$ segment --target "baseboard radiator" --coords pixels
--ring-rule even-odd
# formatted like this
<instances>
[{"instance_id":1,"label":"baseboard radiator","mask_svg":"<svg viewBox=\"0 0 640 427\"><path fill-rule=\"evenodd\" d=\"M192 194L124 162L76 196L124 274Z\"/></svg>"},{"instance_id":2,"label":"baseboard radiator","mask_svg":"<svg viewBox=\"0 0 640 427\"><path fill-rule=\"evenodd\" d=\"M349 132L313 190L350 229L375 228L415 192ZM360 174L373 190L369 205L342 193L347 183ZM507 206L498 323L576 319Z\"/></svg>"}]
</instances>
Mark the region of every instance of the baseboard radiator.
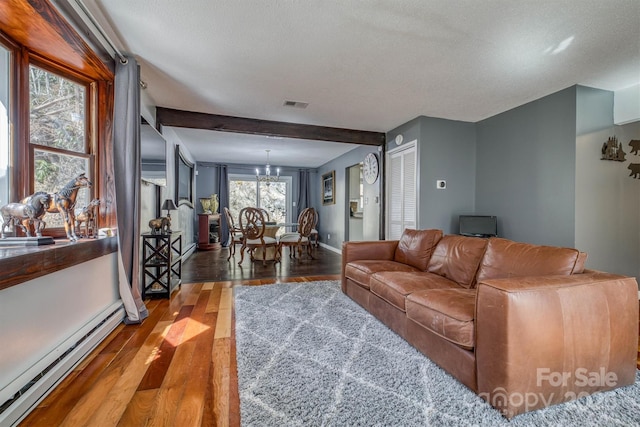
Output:
<instances>
[{"instance_id":1,"label":"baseboard radiator","mask_svg":"<svg viewBox=\"0 0 640 427\"><path fill-rule=\"evenodd\" d=\"M125 313L121 300L106 309L45 357L5 387L4 392L10 391L11 397L0 405L0 426L15 426L25 417L101 342L123 321Z\"/></svg>"}]
</instances>

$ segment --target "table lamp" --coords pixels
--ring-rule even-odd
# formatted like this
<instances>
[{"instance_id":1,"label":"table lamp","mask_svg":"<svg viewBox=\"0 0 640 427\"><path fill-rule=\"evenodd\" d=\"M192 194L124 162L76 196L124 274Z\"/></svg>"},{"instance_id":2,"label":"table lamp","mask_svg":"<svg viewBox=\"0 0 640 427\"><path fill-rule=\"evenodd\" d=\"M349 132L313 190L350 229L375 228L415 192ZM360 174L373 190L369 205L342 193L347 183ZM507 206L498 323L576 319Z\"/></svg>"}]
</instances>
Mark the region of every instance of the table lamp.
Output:
<instances>
[{"instance_id":1,"label":"table lamp","mask_svg":"<svg viewBox=\"0 0 640 427\"><path fill-rule=\"evenodd\" d=\"M172 232L170 223L171 223L170 211L172 210L176 210L178 209L173 200L171 199L166 199L163 203L161 209L161 210L165 210L167 211L167 215L166 216L169 220L169 230L168 228L167 232Z\"/></svg>"}]
</instances>

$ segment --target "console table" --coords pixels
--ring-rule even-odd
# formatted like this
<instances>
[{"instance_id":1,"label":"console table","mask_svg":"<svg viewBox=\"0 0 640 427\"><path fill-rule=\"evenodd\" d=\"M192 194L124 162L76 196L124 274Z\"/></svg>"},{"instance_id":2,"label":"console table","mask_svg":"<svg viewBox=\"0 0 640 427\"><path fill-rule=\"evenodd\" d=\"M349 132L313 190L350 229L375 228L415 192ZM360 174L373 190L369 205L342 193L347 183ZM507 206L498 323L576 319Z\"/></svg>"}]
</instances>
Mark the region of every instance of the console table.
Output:
<instances>
[{"instance_id":1,"label":"console table","mask_svg":"<svg viewBox=\"0 0 640 427\"><path fill-rule=\"evenodd\" d=\"M158 234L148 233L142 234L143 242L143 290L142 295L143 299L147 297L162 297L169 298L174 289L181 284L182 250L182 232L174 230L172 233L162 234Z\"/></svg>"},{"instance_id":2,"label":"console table","mask_svg":"<svg viewBox=\"0 0 640 427\"><path fill-rule=\"evenodd\" d=\"M220 250L221 246L219 238L219 232L220 214L202 214L198 214L198 250Z\"/></svg>"}]
</instances>

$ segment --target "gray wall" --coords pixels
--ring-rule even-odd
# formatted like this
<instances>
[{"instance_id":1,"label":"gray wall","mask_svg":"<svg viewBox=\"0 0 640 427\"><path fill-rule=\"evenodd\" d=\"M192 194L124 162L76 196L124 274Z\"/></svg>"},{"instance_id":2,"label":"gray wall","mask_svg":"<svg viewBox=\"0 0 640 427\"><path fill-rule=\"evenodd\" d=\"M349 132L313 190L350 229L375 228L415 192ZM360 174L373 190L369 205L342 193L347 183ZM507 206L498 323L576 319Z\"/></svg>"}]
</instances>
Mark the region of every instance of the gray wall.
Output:
<instances>
[{"instance_id":1,"label":"gray wall","mask_svg":"<svg viewBox=\"0 0 640 427\"><path fill-rule=\"evenodd\" d=\"M464 122L421 116L387 133L387 151L393 150L399 146L395 142L395 137L401 133L404 143L417 140L418 169L417 173L418 187L418 219L417 228L423 229L432 228L442 229L447 234L456 233L458 229L458 215L474 212L475 191L476 157L475 146L476 142L475 123ZM436 189L436 180L445 179L447 184L445 189Z\"/></svg>"},{"instance_id":2,"label":"gray wall","mask_svg":"<svg viewBox=\"0 0 640 427\"><path fill-rule=\"evenodd\" d=\"M208 197L212 194L217 193L217 189L216 164L206 163L197 163L197 169L198 173L196 177L196 200L201 197ZM299 191L298 169L294 168L290 168L280 167L280 177L292 177L292 201L296 203ZM250 175L255 176L256 165L228 164L228 175L237 174ZM297 220L297 206L292 208L291 219L293 221ZM202 213L202 207L198 201L196 209L196 213Z\"/></svg>"},{"instance_id":3,"label":"gray wall","mask_svg":"<svg viewBox=\"0 0 640 427\"><path fill-rule=\"evenodd\" d=\"M346 227L345 222L348 215L346 179L347 168L355 164L363 161L366 154L373 152L380 157L377 147L371 146L360 146L318 168L318 174L312 185L318 190L314 197L319 216L318 230L320 242L339 250L345 238ZM374 184L364 184L364 198L369 201L364 206L363 229L363 235L366 240L377 240L379 236L380 186L381 181L380 177ZM335 169L335 204L323 206L320 196L321 179L322 175Z\"/></svg>"},{"instance_id":4,"label":"gray wall","mask_svg":"<svg viewBox=\"0 0 640 427\"><path fill-rule=\"evenodd\" d=\"M216 164L202 162L196 164L197 171L195 189L196 195L195 199L196 203L195 210L196 214L203 212L202 207L197 198L208 197L212 194L217 192L217 181ZM299 169L295 168L291 168L281 167L280 177L292 177L292 192L291 196L292 203L297 203L299 188L299 179L298 177ZM255 171L256 165L228 164L228 174L236 174L255 175ZM310 170L311 193L310 198L313 207L317 209L321 202L319 202L319 191L315 184L317 175L316 170ZM288 208L291 212L291 221L297 221L298 215L298 206L289 206ZM222 212L222 205L217 212ZM196 216L193 221L198 221ZM197 224L195 228L197 231Z\"/></svg>"},{"instance_id":5,"label":"gray wall","mask_svg":"<svg viewBox=\"0 0 640 427\"><path fill-rule=\"evenodd\" d=\"M640 155L630 155L629 140L640 139L640 122L617 126L613 126L613 92L580 86L574 86L473 124L419 116L387 133L387 151L396 148L395 137L402 133L405 143L416 139L420 166L418 171L419 193L419 228L441 228L447 233L457 233L457 216L461 214L498 215L498 235L514 240L540 244L575 247L588 253L587 267L637 277L640 281L640 180L631 178L627 168L630 163L640 163ZM602 143L615 134L628 155L625 162L600 161ZM324 231L338 232L343 220L330 215L331 224L325 224ZM435 184L436 179L446 179L447 190L437 190Z\"/></svg>"},{"instance_id":6,"label":"gray wall","mask_svg":"<svg viewBox=\"0 0 640 427\"><path fill-rule=\"evenodd\" d=\"M476 214L498 215L498 235L514 240L547 245L574 246L575 211L576 99L576 87L572 87L484 120L477 123L477 137Z\"/></svg>"},{"instance_id":7,"label":"gray wall","mask_svg":"<svg viewBox=\"0 0 640 427\"><path fill-rule=\"evenodd\" d=\"M447 234L458 233L458 215L474 212L475 198L476 153L475 148L475 125L472 123L433 118L422 117L420 125L420 139L418 147L419 164L421 169L420 173L418 191L420 192L419 221L420 228L435 228L443 230ZM446 180L446 189L436 189L436 181L440 179Z\"/></svg>"}]
</instances>

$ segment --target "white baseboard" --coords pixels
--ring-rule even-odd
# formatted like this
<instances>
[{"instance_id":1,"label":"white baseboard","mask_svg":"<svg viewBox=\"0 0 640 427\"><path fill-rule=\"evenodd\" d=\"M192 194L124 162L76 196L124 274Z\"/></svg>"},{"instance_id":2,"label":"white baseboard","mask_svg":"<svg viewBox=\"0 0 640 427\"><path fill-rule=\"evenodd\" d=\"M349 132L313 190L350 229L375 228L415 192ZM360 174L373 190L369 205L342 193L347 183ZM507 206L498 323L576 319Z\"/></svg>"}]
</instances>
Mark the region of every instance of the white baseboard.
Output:
<instances>
[{"instance_id":1,"label":"white baseboard","mask_svg":"<svg viewBox=\"0 0 640 427\"><path fill-rule=\"evenodd\" d=\"M197 247L198 246L194 243L193 243L183 251L183 256L182 254L183 261L186 261L190 255L191 256L194 253Z\"/></svg>"},{"instance_id":2,"label":"white baseboard","mask_svg":"<svg viewBox=\"0 0 640 427\"><path fill-rule=\"evenodd\" d=\"M342 254L341 250L334 247L328 245L324 243L319 242L319 246L320 246L326 249L341 255Z\"/></svg>"},{"instance_id":3,"label":"white baseboard","mask_svg":"<svg viewBox=\"0 0 640 427\"><path fill-rule=\"evenodd\" d=\"M53 390L79 363L123 321L124 315L124 309L121 300L104 310L90 322L52 351L45 357L6 387L4 391L11 388L15 390L12 396L36 378L34 384L23 392L15 401L0 414L0 426L15 426Z\"/></svg>"}]
</instances>

